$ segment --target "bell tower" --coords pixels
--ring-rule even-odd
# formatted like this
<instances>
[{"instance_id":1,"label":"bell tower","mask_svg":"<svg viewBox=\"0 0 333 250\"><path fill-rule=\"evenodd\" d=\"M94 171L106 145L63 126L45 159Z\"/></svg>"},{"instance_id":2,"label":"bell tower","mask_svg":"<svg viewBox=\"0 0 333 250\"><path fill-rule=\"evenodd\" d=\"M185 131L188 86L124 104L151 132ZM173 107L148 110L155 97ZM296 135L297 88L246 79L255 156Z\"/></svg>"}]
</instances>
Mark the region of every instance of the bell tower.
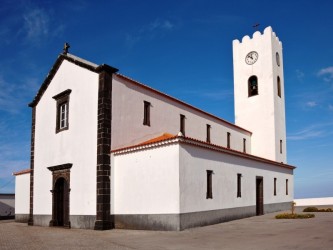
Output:
<instances>
[{"instance_id":1,"label":"bell tower","mask_svg":"<svg viewBox=\"0 0 333 250\"><path fill-rule=\"evenodd\" d=\"M271 27L266 27L262 35L258 30L254 33L252 39L248 36L243 36L241 43L238 39L233 41L234 92L235 106L235 124L244 128L252 132L251 143L251 154L279 162L287 163L286 144L285 107L282 43L273 31Z\"/></svg>"}]
</instances>

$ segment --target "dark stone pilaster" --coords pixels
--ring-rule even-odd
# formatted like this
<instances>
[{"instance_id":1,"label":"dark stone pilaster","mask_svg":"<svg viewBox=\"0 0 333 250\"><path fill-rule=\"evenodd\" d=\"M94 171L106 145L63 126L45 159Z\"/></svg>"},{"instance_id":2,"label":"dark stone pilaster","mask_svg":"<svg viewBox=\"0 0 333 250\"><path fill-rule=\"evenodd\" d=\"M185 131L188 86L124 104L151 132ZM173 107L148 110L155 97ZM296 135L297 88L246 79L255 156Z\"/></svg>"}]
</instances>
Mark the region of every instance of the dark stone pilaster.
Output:
<instances>
[{"instance_id":1,"label":"dark stone pilaster","mask_svg":"<svg viewBox=\"0 0 333 250\"><path fill-rule=\"evenodd\" d=\"M36 111L36 106L33 106L32 109L32 117L31 136L31 146L30 165L30 170L31 168L30 175L30 201L29 216L28 225L33 225L33 206L34 186L34 160L35 132Z\"/></svg>"},{"instance_id":2,"label":"dark stone pilaster","mask_svg":"<svg viewBox=\"0 0 333 250\"><path fill-rule=\"evenodd\" d=\"M97 143L97 190L96 197L97 202L96 219L94 229L97 230L105 230L114 228L114 223L111 217L111 203L110 205L111 197L110 183L111 175L110 155L111 145L111 130L112 108L112 74L118 70L108 67L102 67L98 70L99 76L98 103L98 112Z\"/></svg>"}]
</instances>

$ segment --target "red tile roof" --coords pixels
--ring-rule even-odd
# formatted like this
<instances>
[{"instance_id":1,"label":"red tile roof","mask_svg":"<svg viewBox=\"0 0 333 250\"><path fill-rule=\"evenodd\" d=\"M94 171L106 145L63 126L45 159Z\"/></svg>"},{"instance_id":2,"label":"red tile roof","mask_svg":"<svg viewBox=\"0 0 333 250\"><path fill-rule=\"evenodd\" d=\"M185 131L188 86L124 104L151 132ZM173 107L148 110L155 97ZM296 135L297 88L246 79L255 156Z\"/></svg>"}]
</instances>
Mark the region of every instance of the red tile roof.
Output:
<instances>
[{"instance_id":1,"label":"red tile roof","mask_svg":"<svg viewBox=\"0 0 333 250\"><path fill-rule=\"evenodd\" d=\"M31 169L24 169L26 170L22 170L17 172L13 172L13 175L18 176L16 175L21 175L30 173L31 171Z\"/></svg>"},{"instance_id":2,"label":"red tile roof","mask_svg":"<svg viewBox=\"0 0 333 250\"><path fill-rule=\"evenodd\" d=\"M173 143L181 143L193 145L198 147L205 148L211 150L216 151L249 159L256 161L272 164L281 167L289 169L295 169L296 167L291 165L278 162L264 158L253 155L214 144L209 143L196 139L188 137L180 136L173 136L167 133L160 136L152 139L139 144L117 149L111 151L111 153L118 154L123 154L135 151L139 151L143 149L157 147L161 145Z\"/></svg>"},{"instance_id":3,"label":"red tile roof","mask_svg":"<svg viewBox=\"0 0 333 250\"><path fill-rule=\"evenodd\" d=\"M162 135L152 139L146 141L139 144L137 145L144 145L153 143L169 139L174 138L178 137L177 136L167 133L166 133L162 134Z\"/></svg>"}]
</instances>

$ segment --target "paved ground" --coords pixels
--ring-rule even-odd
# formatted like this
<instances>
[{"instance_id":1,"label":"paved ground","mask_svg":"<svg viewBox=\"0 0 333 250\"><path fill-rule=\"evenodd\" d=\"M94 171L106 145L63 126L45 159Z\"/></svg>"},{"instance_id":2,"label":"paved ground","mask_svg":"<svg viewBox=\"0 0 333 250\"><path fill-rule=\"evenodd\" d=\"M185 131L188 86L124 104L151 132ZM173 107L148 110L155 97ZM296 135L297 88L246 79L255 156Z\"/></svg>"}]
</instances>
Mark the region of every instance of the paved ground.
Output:
<instances>
[{"instance_id":1,"label":"paved ground","mask_svg":"<svg viewBox=\"0 0 333 250\"><path fill-rule=\"evenodd\" d=\"M303 249L333 249L333 213L315 213L316 217L311 219L295 220L275 220L275 213L262 216L243 219L225 223L177 232L122 230L98 231L91 230L69 229L29 226L11 221L0 221L0 249L96 249L183 249L231 249L235 250L240 249L254 249L258 250L265 249Z\"/></svg>"}]
</instances>

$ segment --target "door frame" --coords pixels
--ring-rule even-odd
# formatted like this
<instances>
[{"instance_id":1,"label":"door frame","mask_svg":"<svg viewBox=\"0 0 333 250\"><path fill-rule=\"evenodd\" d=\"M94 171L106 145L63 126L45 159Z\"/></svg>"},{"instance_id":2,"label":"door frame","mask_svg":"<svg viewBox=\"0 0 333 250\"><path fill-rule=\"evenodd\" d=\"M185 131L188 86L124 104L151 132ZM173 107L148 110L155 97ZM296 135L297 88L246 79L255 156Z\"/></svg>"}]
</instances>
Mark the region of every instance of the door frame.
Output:
<instances>
[{"instance_id":1,"label":"door frame","mask_svg":"<svg viewBox=\"0 0 333 250\"><path fill-rule=\"evenodd\" d=\"M256 191L255 189L256 195L256 214L257 216L265 214L264 213L264 178L261 176L256 176Z\"/></svg>"},{"instance_id":2,"label":"door frame","mask_svg":"<svg viewBox=\"0 0 333 250\"><path fill-rule=\"evenodd\" d=\"M66 228L70 228L71 224L69 219L70 205L70 168L73 167L71 163L64 164L50 167L47 168L52 172L52 190L50 190L52 194L52 218L50 222L49 221L49 226L60 226ZM61 221L58 221L58 214L59 210L58 205L59 194L58 185L59 185L58 181L62 181L60 180L63 179L63 194L61 194L63 199L62 209L63 217L62 224Z\"/></svg>"}]
</instances>

